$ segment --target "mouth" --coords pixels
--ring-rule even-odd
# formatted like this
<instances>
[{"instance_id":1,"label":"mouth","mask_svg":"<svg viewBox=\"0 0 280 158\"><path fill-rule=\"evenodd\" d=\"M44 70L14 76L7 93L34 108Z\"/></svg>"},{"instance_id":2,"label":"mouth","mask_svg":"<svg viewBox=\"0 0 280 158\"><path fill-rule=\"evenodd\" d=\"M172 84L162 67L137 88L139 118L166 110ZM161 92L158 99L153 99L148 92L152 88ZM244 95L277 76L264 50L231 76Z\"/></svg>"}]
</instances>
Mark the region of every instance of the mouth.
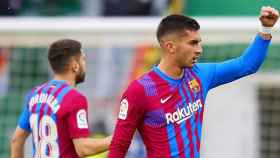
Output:
<instances>
[{"instance_id":1,"label":"mouth","mask_svg":"<svg viewBox=\"0 0 280 158\"><path fill-rule=\"evenodd\" d=\"M193 57L193 63L197 63L197 62L199 58L199 56L195 56L197 57Z\"/></svg>"}]
</instances>

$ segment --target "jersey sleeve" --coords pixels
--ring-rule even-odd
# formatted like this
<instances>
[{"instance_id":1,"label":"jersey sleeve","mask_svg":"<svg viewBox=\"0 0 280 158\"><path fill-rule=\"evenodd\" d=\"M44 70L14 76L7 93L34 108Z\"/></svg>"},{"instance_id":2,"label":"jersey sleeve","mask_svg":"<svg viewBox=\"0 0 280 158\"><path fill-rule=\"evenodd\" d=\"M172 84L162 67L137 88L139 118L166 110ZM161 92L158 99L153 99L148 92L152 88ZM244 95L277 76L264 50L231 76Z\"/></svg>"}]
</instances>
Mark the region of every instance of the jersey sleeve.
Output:
<instances>
[{"instance_id":1,"label":"jersey sleeve","mask_svg":"<svg viewBox=\"0 0 280 158\"><path fill-rule=\"evenodd\" d=\"M20 115L18 123L18 125L20 128L25 130L26 131L31 132L31 129L29 121L31 114L30 109L29 111L28 103L31 96L31 93L29 93L25 96L24 103L24 108L21 114Z\"/></svg>"},{"instance_id":2,"label":"jersey sleeve","mask_svg":"<svg viewBox=\"0 0 280 158\"><path fill-rule=\"evenodd\" d=\"M144 102L145 100L142 87L139 85L139 86L131 85L125 92L122 97L122 99L120 103L120 108L116 125L111 145L110 146L108 158L124 158L127 151L131 142L133 136L143 117L145 110L144 106L145 104Z\"/></svg>"},{"instance_id":3,"label":"jersey sleeve","mask_svg":"<svg viewBox=\"0 0 280 158\"><path fill-rule=\"evenodd\" d=\"M86 98L83 96L76 96L78 97L74 97L70 103L70 104L73 104L69 107L73 108L71 109L69 114L67 117L67 121L69 129L69 133L71 138L78 138L87 137L91 134L89 133L88 118L88 107Z\"/></svg>"},{"instance_id":4,"label":"jersey sleeve","mask_svg":"<svg viewBox=\"0 0 280 158\"><path fill-rule=\"evenodd\" d=\"M263 63L268 51L269 43L270 45L270 40L266 40L264 39L259 35L257 35L255 39L243 53L240 57L222 62L220 63L206 63L200 64L200 67L204 73L204 81L205 81L208 88L209 89L214 88L218 86L238 79L244 76L255 73L260 67L262 63Z\"/></svg>"}]
</instances>

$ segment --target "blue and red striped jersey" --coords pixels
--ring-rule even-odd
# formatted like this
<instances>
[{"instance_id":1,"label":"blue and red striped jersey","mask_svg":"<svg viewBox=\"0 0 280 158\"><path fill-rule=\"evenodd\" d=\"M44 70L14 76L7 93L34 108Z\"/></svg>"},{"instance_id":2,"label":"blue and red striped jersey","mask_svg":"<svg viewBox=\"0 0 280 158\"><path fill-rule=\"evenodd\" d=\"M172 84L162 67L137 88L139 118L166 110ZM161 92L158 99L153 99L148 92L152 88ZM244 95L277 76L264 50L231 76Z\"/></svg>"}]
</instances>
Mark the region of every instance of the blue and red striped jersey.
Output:
<instances>
[{"instance_id":1,"label":"blue and red striped jersey","mask_svg":"<svg viewBox=\"0 0 280 158\"><path fill-rule=\"evenodd\" d=\"M23 111L20 117L19 123L19 127L29 132L32 132L33 150L33 158L45 157L60 158L60 157L67 158L78 158L72 139L89 136L89 131L87 119L87 111L88 107L86 98L65 81L52 80L44 84L36 87L27 94Z\"/></svg>"},{"instance_id":2,"label":"blue and red striped jersey","mask_svg":"<svg viewBox=\"0 0 280 158\"><path fill-rule=\"evenodd\" d=\"M203 114L207 94L209 90L220 85L233 81L242 77L253 73L257 71L263 62L267 53L270 40L264 40L261 36L257 35L255 39L240 57L219 63L197 63L191 68L185 68L183 75L180 79L173 79L160 70L156 65L148 72L139 78L132 82L124 93L122 97L118 119L116 125L112 142L110 147L109 158L124 158L131 141L136 128L138 130L143 140L147 150L147 158L200 158L200 145L202 132Z\"/></svg>"}]
</instances>

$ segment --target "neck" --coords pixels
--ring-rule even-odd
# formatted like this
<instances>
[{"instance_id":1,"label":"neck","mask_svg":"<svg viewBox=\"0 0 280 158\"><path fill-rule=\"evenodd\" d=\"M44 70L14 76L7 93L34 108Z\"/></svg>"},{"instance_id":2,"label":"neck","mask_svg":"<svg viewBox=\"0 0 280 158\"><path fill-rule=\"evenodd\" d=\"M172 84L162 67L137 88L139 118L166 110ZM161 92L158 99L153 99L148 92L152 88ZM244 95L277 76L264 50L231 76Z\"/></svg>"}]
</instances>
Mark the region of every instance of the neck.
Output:
<instances>
[{"instance_id":1,"label":"neck","mask_svg":"<svg viewBox=\"0 0 280 158\"><path fill-rule=\"evenodd\" d=\"M184 70L176 65L176 64L171 62L164 59L161 59L160 64L159 62L158 68L163 72L172 78L176 79L180 79L182 77L184 72L183 72Z\"/></svg>"},{"instance_id":2,"label":"neck","mask_svg":"<svg viewBox=\"0 0 280 158\"><path fill-rule=\"evenodd\" d=\"M76 85L74 77L72 75L64 74L55 74L54 77L54 79L59 81L62 80L66 81L67 83L73 87L76 87Z\"/></svg>"}]
</instances>

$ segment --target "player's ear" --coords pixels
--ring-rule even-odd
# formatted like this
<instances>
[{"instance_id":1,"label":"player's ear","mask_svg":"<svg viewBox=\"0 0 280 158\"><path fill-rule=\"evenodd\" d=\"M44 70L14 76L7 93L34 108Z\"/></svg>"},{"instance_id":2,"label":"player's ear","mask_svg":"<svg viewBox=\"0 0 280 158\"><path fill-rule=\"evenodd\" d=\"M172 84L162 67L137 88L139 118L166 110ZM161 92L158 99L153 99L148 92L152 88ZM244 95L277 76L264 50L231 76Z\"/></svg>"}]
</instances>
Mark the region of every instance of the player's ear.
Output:
<instances>
[{"instance_id":1,"label":"player's ear","mask_svg":"<svg viewBox=\"0 0 280 158\"><path fill-rule=\"evenodd\" d=\"M166 41L165 40L162 44L165 50L170 53L175 53L176 51L176 46L174 41L170 40Z\"/></svg>"},{"instance_id":2,"label":"player's ear","mask_svg":"<svg viewBox=\"0 0 280 158\"><path fill-rule=\"evenodd\" d=\"M77 62L79 61L74 58L72 58L71 61L70 66L71 64L71 70L76 73L79 72L80 66L81 65Z\"/></svg>"}]
</instances>

